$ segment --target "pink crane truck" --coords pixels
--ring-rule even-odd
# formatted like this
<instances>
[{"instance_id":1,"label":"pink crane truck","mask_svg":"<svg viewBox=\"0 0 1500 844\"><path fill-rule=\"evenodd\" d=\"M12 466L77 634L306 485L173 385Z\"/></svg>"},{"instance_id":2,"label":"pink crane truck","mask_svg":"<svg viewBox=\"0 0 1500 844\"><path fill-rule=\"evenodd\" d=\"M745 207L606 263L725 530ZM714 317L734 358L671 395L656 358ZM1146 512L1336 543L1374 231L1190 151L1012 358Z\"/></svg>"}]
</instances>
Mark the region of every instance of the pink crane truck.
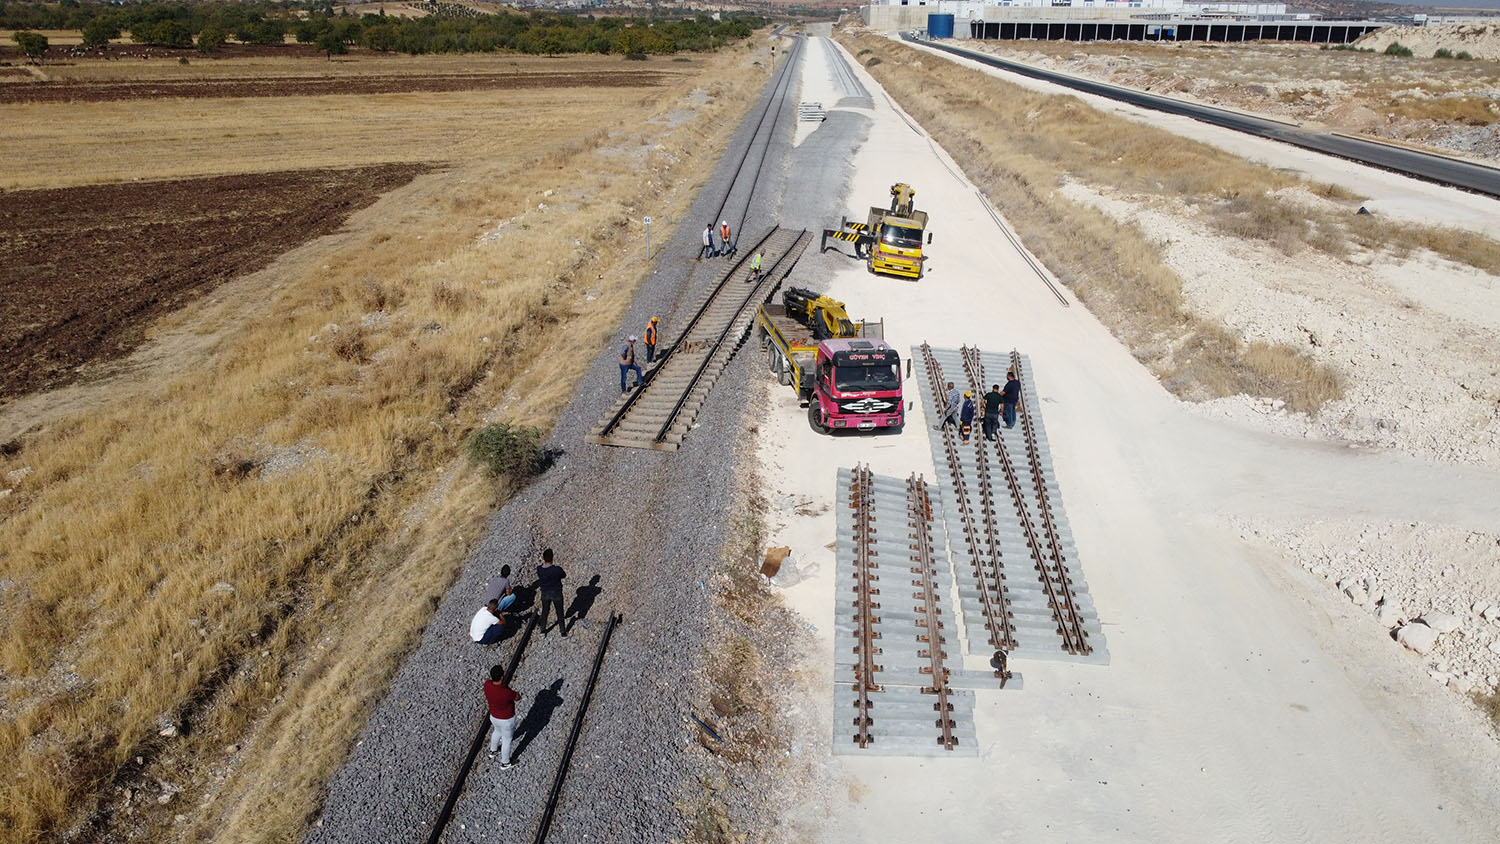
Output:
<instances>
[{"instance_id":1,"label":"pink crane truck","mask_svg":"<svg viewBox=\"0 0 1500 844\"><path fill-rule=\"evenodd\" d=\"M800 402L806 402L812 426L825 433L841 429L868 431L883 428L899 429L905 424L899 354L878 337L883 333L883 322L852 323L860 336L817 340L805 326L789 316L783 306L763 304L757 316L758 332L768 363L783 384L796 388Z\"/></svg>"},{"instance_id":2,"label":"pink crane truck","mask_svg":"<svg viewBox=\"0 0 1500 844\"><path fill-rule=\"evenodd\" d=\"M879 428L901 429L904 423L902 389L899 354L882 340L850 339L833 339L820 342L817 351L812 393L809 402L809 417L813 425L825 433L841 428L867 431Z\"/></svg>"}]
</instances>

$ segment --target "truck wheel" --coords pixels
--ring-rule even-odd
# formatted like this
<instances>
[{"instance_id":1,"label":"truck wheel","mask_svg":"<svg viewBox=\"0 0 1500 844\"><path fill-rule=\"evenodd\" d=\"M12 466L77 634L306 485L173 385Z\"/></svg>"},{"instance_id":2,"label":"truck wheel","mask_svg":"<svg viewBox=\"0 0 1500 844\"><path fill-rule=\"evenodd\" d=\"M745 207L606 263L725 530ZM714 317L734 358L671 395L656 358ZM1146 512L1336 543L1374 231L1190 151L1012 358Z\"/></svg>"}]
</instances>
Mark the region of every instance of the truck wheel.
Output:
<instances>
[{"instance_id":1,"label":"truck wheel","mask_svg":"<svg viewBox=\"0 0 1500 844\"><path fill-rule=\"evenodd\" d=\"M778 353L778 378L781 385L786 386L791 384L791 368L788 361Z\"/></svg>"},{"instance_id":2,"label":"truck wheel","mask_svg":"<svg viewBox=\"0 0 1500 844\"><path fill-rule=\"evenodd\" d=\"M821 418L821 409L818 401L812 401L809 405L809 421L814 430L825 435L829 433L829 428L824 425Z\"/></svg>"}]
</instances>

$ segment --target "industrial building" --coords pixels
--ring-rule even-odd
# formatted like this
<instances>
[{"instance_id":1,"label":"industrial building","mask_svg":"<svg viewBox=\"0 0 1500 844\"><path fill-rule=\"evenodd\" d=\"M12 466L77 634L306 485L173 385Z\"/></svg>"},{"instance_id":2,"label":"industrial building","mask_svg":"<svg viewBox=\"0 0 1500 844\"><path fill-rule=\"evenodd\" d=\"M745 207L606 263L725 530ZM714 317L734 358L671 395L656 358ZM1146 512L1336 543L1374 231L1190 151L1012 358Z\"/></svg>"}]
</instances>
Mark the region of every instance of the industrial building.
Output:
<instances>
[{"instance_id":1,"label":"industrial building","mask_svg":"<svg viewBox=\"0 0 1500 844\"><path fill-rule=\"evenodd\" d=\"M1330 44L1346 44L1388 23L1367 20L1331 21L1308 15L1288 15L1285 3L1231 2L1212 3L1183 0L1001 0L989 3L978 0L889 0L860 8L863 23L880 30L930 30L933 37L1015 40L1067 40L1202 41L1225 42L1272 40Z\"/></svg>"}]
</instances>

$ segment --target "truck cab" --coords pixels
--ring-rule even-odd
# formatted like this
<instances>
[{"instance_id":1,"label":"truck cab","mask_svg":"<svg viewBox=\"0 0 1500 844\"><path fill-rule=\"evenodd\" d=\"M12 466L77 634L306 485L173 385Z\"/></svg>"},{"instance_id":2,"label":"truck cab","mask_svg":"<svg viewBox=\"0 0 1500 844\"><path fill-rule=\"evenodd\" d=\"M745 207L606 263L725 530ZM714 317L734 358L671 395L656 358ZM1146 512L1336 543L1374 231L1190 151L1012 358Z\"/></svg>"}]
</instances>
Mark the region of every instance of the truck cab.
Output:
<instances>
[{"instance_id":1,"label":"truck cab","mask_svg":"<svg viewBox=\"0 0 1500 844\"><path fill-rule=\"evenodd\" d=\"M904 423L902 385L899 354L882 340L860 339L829 339L818 344L809 403L809 416L814 426L825 432L839 429L870 430L881 428L901 428Z\"/></svg>"},{"instance_id":2,"label":"truck cab","mask_svg":"<svg viewBox=\"0 0 1500 844\"><path fill-rule=\"evenodd\" d=\"M914 210L909 216L898 216L879 208L872 208L866 230L873 238L869 254L870 271L919 279L923 272L923 246L924 234L927 224L927 212Z\"/></svg>"}]
</instances>

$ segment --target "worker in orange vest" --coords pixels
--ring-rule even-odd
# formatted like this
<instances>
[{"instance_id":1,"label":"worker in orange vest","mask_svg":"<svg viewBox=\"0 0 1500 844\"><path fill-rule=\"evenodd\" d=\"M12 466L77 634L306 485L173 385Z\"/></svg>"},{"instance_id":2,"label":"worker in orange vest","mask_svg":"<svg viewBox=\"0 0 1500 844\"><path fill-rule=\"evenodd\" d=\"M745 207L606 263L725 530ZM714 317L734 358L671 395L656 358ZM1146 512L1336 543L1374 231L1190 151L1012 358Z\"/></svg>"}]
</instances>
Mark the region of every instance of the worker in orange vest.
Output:
<instances>
[{"instance_id":1,"label":"worker in orange vest","mask_svg":"<svg viewBox=\"0 0 1500 844\"><path fill-rule=\"evenodd\" d=\"M730 227L726 220L721 221L720 236L722 244L720 254L726 256L734 254L737 252L733 244Z\"/></svg>"},{"instance_id":2,"label":"worker in orange vest","mask_svg":"<svg viewBox=\"0 0 1500 844\"><path fill-rule=\"evenodd\" d=\"M657 343L657 329L659 321L659 317L653 316L648 324L648 326L644 333L644 341L646 349L646 359L648 365L652 363L654 359L655 348Z\"/></svg>"}]
</instances>

